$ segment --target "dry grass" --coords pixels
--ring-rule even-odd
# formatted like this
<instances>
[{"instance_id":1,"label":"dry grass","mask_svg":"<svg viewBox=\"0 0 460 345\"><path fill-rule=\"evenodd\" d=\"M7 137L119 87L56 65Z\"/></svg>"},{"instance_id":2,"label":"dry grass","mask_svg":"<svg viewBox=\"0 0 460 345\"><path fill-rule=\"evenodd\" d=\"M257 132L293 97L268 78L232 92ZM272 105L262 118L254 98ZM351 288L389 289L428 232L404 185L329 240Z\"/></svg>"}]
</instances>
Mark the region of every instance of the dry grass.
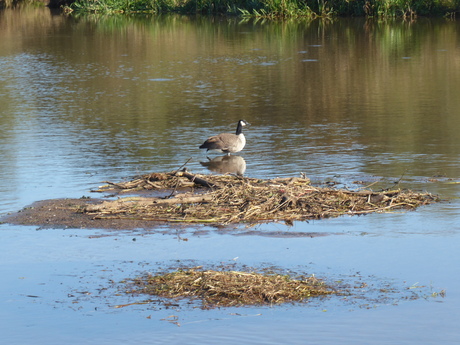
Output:
<instances>
[{"instance_id":1,"label":"dry grass","mask_svg":"<svg viewBox=\"0 0 460 345\"><path fill-rule=\"evenodd\" d=\"M295 221L333 217L344 215L357 215L378 212L386 212L398 209L414 209L422 205L438 201L437 197L430 194L397 189L377 192L369 190L353 191L338 189L313 187L307 178L281 178L266 180L238 177L231 175L195 175L185 172L149 174L124 183L114 183L101 187L99 191L116 190L120 191L157 190L168 190L170 197L160 198L136 197L128 197L95 205L87 205L82 211L93 215L95 219L132 219L168 222L230 224L243 222L252 224L273 221L284 221L289 224ZM178 193L188 186L191 191Z\"/></svg>"},{"instance_id":2,"label":"dry grass","mask_svg":"<svg viewBox=\"0 0 460 345\"><path fill-rule=\"evenodd\" d=\"M328 295L336 292L322 281L312 276L300 280L292 279L288 275L272 274L264 274L252 272L230 271L202 270L198 268L179 270L165 274L151 275L134 279L130 289L126 292L132 294L146 294L169 298L187 298L201 300L203 308L251 305L271 305L289 302L305 302L309 297Z\"/></svg>"}]
</instances>

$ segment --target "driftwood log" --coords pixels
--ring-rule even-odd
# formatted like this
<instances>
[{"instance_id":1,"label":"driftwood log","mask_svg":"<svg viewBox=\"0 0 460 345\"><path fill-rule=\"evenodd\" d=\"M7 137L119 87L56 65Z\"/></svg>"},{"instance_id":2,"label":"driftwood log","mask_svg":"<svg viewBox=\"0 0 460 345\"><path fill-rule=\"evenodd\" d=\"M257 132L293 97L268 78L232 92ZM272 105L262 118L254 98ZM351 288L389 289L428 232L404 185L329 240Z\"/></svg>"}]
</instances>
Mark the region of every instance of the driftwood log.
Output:
<instances>
[{"instance_id":1,"label":"driftwood log","mask_svg":"<svg viewBox=\"0 0 460 345\"><path fill-rule=\"evenodd\" d=\"M184 194L180 194L168 199L162 198L134 197L130 197L122 198L115 200L105 201L100 204L90 204L85 207L83 211L88 213L97 212L103 212L109 210L121 210L126 208L155 206L164 205L180 204L195 203L206 203L212 200L212 195L200 195Z\"/></svg>"}]
</instances>

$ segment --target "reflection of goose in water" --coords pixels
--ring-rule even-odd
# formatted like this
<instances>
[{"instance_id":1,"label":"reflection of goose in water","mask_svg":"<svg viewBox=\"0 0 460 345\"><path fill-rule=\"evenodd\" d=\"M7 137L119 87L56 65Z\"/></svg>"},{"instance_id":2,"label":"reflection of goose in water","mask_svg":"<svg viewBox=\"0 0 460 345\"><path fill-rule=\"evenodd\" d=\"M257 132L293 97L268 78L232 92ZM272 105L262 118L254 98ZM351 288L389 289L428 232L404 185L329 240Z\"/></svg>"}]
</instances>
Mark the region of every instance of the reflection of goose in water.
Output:
<instances>
[{"instance_id":1,"label":"reflection of goose in water","mask_svg":"<svg viewBox=\"0 0 460 345\"><path fill-rule=\"evenodd\" d=\"M223 133L213 136L209 138L199 147L200 149L215 150L228 154L238 152L242 150L246 144L246 140L244 135L242 132L243 127L249 124L244 120L239 120L236 131L236 134L230 133Z\"/></svg>"},{"instance_id":2,"label":"reflection of goose in water","mask_svg":"<svg viewBox=\"0 0 460 345\"><path fill-rule=\"evenodd\" d=\"M219 156L209 160L208 162L200 162L200 164L207 167L211 171L223 174L227 173L231 173L236 174L242 176L246 169L246 164L245 160L241 156L231 155L224 156Z\"/></svg>"}]
</instances>

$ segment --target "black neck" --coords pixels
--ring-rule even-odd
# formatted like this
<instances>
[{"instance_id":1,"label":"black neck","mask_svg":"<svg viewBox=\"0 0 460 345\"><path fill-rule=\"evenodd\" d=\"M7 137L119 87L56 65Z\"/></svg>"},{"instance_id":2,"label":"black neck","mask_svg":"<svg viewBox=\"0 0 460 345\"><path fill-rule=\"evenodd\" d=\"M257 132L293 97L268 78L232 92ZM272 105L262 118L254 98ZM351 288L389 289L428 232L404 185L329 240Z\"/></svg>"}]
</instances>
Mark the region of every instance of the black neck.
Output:
<instances>
[{"instance_id":1,"label":"black neck","mask_svg":"<svg viewBox=\"0 0 460 345\"><path fill-rule=\"evenodd\" d=\"M237 127L236 131L236 135L238 135L242 133L243 125L242 127L241 121L239 121Z\"/></svg>"}]
</instances>

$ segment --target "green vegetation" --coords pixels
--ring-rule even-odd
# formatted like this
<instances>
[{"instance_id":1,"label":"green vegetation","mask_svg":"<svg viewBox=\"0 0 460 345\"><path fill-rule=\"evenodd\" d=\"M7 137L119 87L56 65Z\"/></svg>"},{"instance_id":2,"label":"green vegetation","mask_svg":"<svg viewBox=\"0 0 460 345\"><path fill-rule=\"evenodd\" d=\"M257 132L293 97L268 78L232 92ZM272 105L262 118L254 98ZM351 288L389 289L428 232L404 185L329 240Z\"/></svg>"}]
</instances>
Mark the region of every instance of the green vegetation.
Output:
<instances>
[{"instance_id":1,"label":"green vegetation","mask_svg":"<svg viewBox=\"0 0 460 345\"><path fill-rule=\"evenodd\" d=\"M116 12L129 13L161 13L174 12L186 14L214 14L237 15L252 16L275 17L287 17L310 16L314 14L305 1L289 0L254 0L250 1L238 0L76 0L67 8L71 10L90 12L112 13Z\"/></svg>"},{"instance_id":2,"label":"green vegetation","mask_svg":"<svg viewBox=\"0 0 460 345\"><path fill-rule=\"evenodd\" d=\"M137 13L149 13L154 14L169 13L218 15L228 15L263 18L309 18L343 16L388 17L398 17L413 18L417 16L438 16L455 17L456 13L460 12L460 0L247 0L115 0L49 0L49 7L62 7L66 13L76 12L109 14L120 13L132 14ZM0 8L16 7L25 4L46 4L47 0L0 0Z\"/></svg>"},{"instance_id":3,"label":"green vegetation","mask_svg":"<svg viewBox=\"0 0 460 345\"><path fill-rule=\"evenodd\" d=\"M173 12L187 14L209 14L236 15L254 17L274 18L319 17L344 16L393 17L414 17L418 15L429 16L454 16L460 9L460 0L320 0L251 0L247 1L239 0L76 0L64 8L68 12L75 11L97 13L166 13Z\"/></svg>"}]
</instances>

